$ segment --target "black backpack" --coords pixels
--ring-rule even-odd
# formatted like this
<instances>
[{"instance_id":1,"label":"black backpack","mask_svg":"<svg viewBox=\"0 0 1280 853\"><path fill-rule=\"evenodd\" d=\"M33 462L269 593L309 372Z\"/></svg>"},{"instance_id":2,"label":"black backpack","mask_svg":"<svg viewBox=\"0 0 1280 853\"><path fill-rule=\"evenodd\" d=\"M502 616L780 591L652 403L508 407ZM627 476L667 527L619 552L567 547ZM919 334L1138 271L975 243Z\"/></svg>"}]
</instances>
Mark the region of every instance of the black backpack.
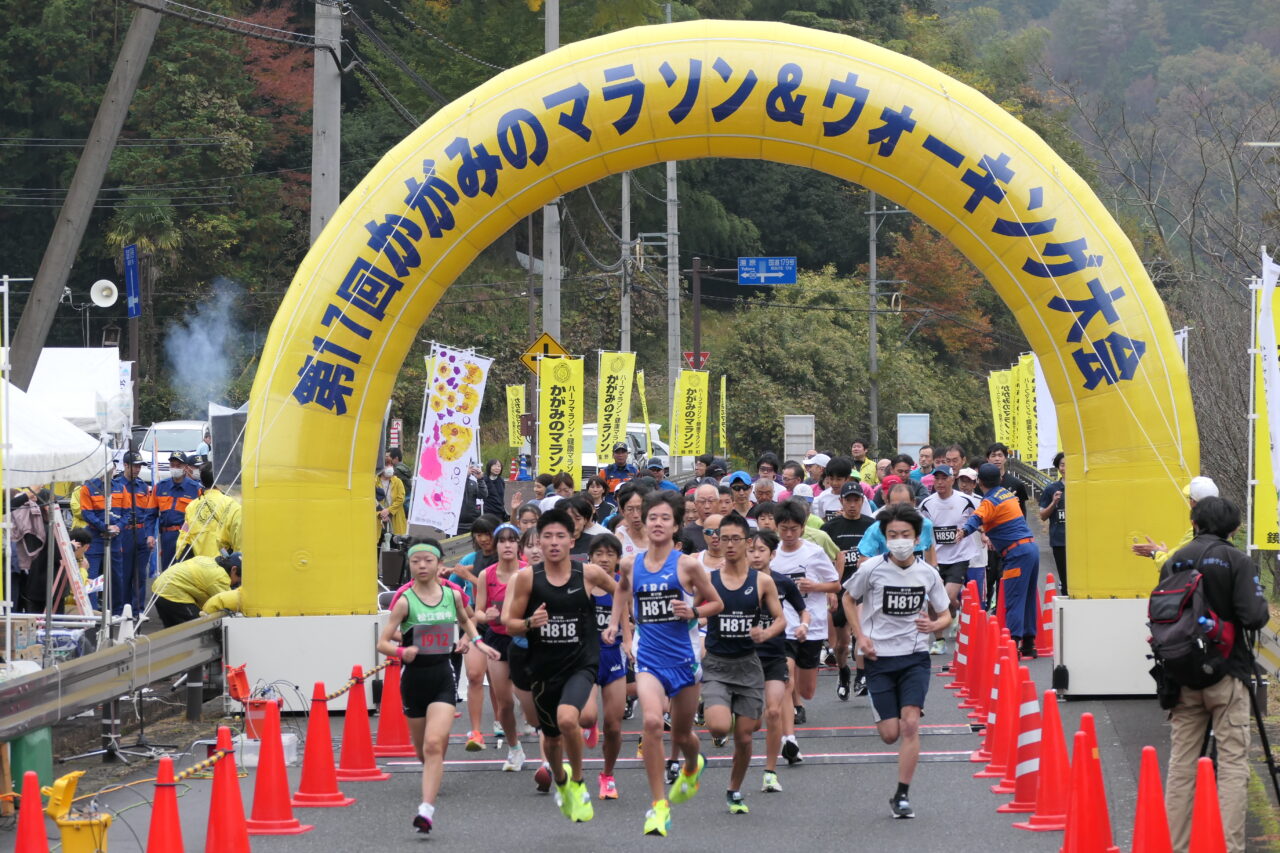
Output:
<instances>
[{"instance_id":1,"label":"black backpack","mask_svg":"<svg viewBox=\"0 0 1280 853\"><path fill-rule=\"evenodd\" d=\"M1199 570L1200 563L1209 552L1207 548L1191 568L1176 572L1163 579L1150 595L1148 606L1150 637L1149 641L1157 666L1163 673L1163 679L1177 686L1200 690L1217 683L1225 675L1225 663L1234 642L1234 626L1220 618L1209 606L1203 590L1203 576ZM1207 630L1202 618L1213 625Z\"/></svg>"}]
</instances>

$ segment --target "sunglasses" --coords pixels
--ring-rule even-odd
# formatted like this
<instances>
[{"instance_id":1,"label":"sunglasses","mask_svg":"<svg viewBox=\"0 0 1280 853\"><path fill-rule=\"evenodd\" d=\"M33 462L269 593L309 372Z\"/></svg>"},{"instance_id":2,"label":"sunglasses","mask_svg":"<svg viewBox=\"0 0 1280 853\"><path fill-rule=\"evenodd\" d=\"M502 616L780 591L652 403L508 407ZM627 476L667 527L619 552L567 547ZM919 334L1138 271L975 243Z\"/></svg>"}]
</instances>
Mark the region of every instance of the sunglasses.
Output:
<instances>
[{"instance_id":1,"label":"sunglasses","mask_svg":"<svg viewBox=\"0 0 1280 853\"><path fill-rule=\"evenodd\" d=\"M705 536L712 536L719 537L719 528L705 528L705 527L701 529Z\"/></svg>"},{"instance_id":2,"label":"sunglasses","mask_svg":"<svg viewBox=\"0 0 1280 853\"><path fill-rule=\"evenodd\" d=\"M748 491L752 488L750 485L741 483L736 483L731 486L731 490L736 491Z\"/></svg>"}]
</instances>

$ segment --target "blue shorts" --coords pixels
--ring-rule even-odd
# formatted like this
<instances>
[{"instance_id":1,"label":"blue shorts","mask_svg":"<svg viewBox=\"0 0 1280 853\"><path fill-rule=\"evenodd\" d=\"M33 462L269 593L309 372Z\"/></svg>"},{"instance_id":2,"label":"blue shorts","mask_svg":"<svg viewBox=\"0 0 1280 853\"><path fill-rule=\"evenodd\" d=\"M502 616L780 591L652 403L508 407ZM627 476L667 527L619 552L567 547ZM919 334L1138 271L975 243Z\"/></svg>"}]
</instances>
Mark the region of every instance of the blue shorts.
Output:
<instances>
[{"instance_id":1,"label":"blue shorts","mask_svg":"<svg viewBox=\"0 0 1280 853\"><path fill-rule=\"evenodd\" d=\"M866 685L871 698L876 721L899 718L903 707L914 706L923 709L931 674L931 664L928 652L918 652L908 655L884 657L865 660Z\"/></svg>"},{"instance_id":2,"label":"blue shorts","mask_svg":"<svg viewBox=\"0 0 1280 853\"><path fill-rule=\"evenodd\" d=\"M596 684L602 687L626 676L627 670L621 644L610 647L601 647L600 651L598 669L596 680Z\"/></svg>"},{"instance_id":3,"label":"blue shorts","mask_svg":"<svg viewBox=\"0 0 1280 853\"><path fill-rule=\"evenodd\" d=\"M701 681L701 666L696 660L682 666L672 667L658 667L643 665L637 662L636 669L637 673L647 673L657 678L661 684L667 697L672 697L682 690Z\"/></svg>"}]
</instances>

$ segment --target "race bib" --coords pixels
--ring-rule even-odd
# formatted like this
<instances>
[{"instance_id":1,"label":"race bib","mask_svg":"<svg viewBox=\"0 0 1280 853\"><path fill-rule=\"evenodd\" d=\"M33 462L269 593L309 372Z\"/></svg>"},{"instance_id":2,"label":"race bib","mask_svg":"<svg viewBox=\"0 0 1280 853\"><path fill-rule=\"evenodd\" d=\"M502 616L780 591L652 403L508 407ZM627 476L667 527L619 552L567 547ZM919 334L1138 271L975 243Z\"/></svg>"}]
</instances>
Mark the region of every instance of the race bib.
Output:
<instances>
[{"instance_id":1,"label":"race bib","mask_svg":"<svg viewBox=\"0 0 1280 853\"><path fill-rule=\"evenodd\" d=\"M435 624L415 625L412 630L412 644L418 648L419 655L440 655L452 653L457 643L457 623L436 623Z\"/></svg>"},{"instance_id":2,"label":"race bib","mask_svg":"<svg viewBox=\"0 0 1280 853\"><path fill-rule=\"evenodd\" d=\"M845 569L857 569L859 552L857 548L852 548L844 552Z\"/></svg>"},{"instance_id":3,"label":"race bib","mask_svg":"<svg viewBox=\"0 0 1280 853\"><path fill-rule=\"evenodd\" d=\"M609 628L612 612L612 607L604 607L600 605L596 605L595 609L597 629L602 633Z\"/></svg>"},{"instance_id":4,"label":"race bib","mask_svg":"<svg viewBox=\"0 0 1280 853\"><path fill-rule=\"evenodd\" d=\"M642 623L658 623L682 621L675 614L675 603L680 600L682 593L677 589L665 589L639 590L636 594L638 621Z\"/></svg>"},{"instance_id":5,"label":"race bib","mask_svg":"<svg viewBox=\"0 0 1280 853\"><path fill-rule=\"evenodd\" d=\"M1054 514L1054 521L1058 524L1065 524L1065 506L1059 505Z\"/></svg>"},{"instance_id":6,"label":"race bib","mask_svg":"<svg viewBox=\"0 0 1280 853\"><path fill-rule=\"evenodd\" d=\"M934 526L934 537L936 544L941 545L954 544L957 540L958 528L954 526Z\"/></svg>"},{"instance_id":7,"label":"race bib","mask_svg":"<svg viewBox=\"0 0 1280 853\"><path fill-rule=\"evenodd\" d=\"M825 512L824 519L826 521L830 521L836 518L840 515L840 510L828 510Z\"/></svg>"},{"instance_id":8,"label":"race bib","mask_svg":"<svg viewBox=\"0 0 1280 853\"><path fill-rule=\"evenodd\" d=\"M925 591L923 587L901 587L887 586L883 589L881 609L884 614L889 616L906 617L917 615L923 611L925 600Z\"/></svg>"},{"instance_id":9,"label":"race bib","mask_svg":"<svg viewBox=\"0 0 1280 853\"><path fill-rule=\"evenodd\" d=\"M549 621L539 629L539 640L545 644L575 644L579 641L578 622L575 617L557 614L549 616Z\"/></svg>"},{"instance_id":10,"label":"race bib","mask_svg":"<svg viewBox=\"0 0 1280 853\"><path fill-rule=\"evenodd\" d=\"M737 612L726 614L722 613L717 616L717 626L719 635L723 638L730 639L750 639L750 630L755 620L755 616Z\"/></svg>"}]
</instances>

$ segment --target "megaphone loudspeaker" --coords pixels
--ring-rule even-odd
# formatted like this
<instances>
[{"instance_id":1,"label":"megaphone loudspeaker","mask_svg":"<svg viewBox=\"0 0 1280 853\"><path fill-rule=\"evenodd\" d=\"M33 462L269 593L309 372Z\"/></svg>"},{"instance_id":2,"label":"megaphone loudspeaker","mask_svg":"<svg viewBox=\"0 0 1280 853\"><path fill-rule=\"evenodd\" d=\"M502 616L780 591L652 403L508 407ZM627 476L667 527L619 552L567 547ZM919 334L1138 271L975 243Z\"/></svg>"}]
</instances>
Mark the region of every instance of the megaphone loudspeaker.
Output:
<instances>
[{"instance_id":1,"label":"megaphone loudspeaker","mask_svg":"<svg viewBox=\"0 0 1280 853\"><path fill-rule=\"evenodd\" d=\"M93 303L100 308L106 308L115 304L118 298L118 289L114 283L104 279L94 283L90 292L90 296Z\"/></svg>"}]
</instances>

